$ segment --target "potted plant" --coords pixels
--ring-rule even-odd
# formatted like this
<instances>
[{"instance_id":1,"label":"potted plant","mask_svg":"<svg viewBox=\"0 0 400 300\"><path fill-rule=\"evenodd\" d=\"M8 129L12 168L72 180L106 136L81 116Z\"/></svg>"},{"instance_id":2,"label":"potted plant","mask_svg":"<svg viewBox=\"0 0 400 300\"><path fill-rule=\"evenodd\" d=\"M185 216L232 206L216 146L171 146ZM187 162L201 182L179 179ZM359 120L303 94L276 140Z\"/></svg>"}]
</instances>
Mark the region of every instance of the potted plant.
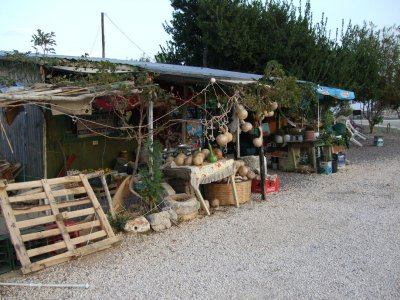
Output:
<instances>
[{"instance_id":1,"label":"potted plant","mask_svg":"<svg viewBox=\"0 0 400 300\"><path fill-rule=\"evenodd\" d=\"M315 140L315 132L313 126L309 125L307 125L304 132L304 139L307 141L311 141Z\"/></svg>"}]
</instances>

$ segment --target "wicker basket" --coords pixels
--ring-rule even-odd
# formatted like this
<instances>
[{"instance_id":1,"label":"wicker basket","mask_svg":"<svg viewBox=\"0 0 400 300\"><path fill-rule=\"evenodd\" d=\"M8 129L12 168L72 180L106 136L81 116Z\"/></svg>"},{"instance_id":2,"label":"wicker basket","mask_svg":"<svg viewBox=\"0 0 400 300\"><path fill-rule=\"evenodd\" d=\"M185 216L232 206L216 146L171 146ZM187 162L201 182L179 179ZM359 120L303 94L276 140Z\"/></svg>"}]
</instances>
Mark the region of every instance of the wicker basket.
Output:
<instances>
[{"instance_id":1,"label":"wicker basket","mask_svg":"<svg viewBox=\"0 0 400 300\"><path fill-rule=\"evenodd\" d=\"M210 201L214 199L219 199L219 204L223 206L228 205L235 205L233 193L233 189L231 184L223 183L213 183L205 185L205 194L206 198ZM251 188L252 180L247 180L249 181L236 182L237 193L238 195L238 200L240 204L246 202L250 199L251 195Z\"/></svg>"}]
</instances>

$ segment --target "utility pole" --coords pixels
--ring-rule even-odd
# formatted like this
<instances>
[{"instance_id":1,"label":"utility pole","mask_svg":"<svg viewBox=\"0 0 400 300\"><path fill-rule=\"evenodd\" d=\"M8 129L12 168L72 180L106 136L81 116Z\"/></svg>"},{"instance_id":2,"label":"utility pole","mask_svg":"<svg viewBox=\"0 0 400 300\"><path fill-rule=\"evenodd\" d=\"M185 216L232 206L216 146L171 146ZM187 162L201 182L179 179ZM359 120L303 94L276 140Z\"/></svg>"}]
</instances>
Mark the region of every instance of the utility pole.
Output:
<instances>
[{"instance_id":1,"label":"utility pole","mask_svg":"<svg viewBox=\"0 0 400 300\"><path fill-rule=\"evenodd\" d=\"M101 16L101 23L102 39L102 58L105 58L105 42L104 25L104 14L102 11Z\"/></svg>"}]
</instances>

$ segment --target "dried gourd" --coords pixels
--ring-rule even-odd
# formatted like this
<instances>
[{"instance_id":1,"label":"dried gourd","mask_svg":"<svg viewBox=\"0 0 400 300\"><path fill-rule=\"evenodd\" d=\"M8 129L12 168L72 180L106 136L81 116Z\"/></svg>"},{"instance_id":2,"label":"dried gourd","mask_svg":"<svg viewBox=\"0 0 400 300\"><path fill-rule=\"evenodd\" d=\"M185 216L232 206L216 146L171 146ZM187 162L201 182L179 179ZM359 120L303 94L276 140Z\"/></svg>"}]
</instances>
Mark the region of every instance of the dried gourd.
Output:
<instances>
[{"instance_id":1,"label":"dried gourd","mask_svg":"<svg viewBox=\"0 0 400 300\"><path fill-rule=\"evenodd\" d=\"M193 158L193 163L195 166L199 166L203 164L204 160L204 156L199 154L197 155Z\"/></svg>"},{"instance_id":2,"label":"dried gourd","mask_svg":"<svg viewBox=\"0 0 400 300\"><path fill-rule=\"evenodd\" d=\"M249 171L249 168L245 166L241 166L238 170L238 174L243 177L246 176Z\"/></svg>"},{"instance_id":3,"label":"dried gourd","mask_svg":"<svg viewBox=\"0 0 400 300\"><path fill-rule=\"evenodd\" d=\"M187 166L193 165L192 164L193 158L192 156L188 156L184 161L184 165Z\"/></svg>"},{"instance_id":4,"label":"dried gourd","mask_svg":"<svg viewBox=\"0 0 400 300\"><path fill-rule=\"evenodd\" d=\"M222 159L223 158L223 154L221 149L217 148L214 148L213 151L215 155L215 157L216 155L218 159Z\"/></svg>"},{"instance_id":5,"label":"dried gourd","mask_svg":"<svg viewBox=\"0 0 400 300\"><path fill-rule=\"evenodd\" d=\"M181 166L185 164L184 163L186 157L181 155L178 155L175 159L174 161L177 166Z\"/></svg>"}]
</instances>

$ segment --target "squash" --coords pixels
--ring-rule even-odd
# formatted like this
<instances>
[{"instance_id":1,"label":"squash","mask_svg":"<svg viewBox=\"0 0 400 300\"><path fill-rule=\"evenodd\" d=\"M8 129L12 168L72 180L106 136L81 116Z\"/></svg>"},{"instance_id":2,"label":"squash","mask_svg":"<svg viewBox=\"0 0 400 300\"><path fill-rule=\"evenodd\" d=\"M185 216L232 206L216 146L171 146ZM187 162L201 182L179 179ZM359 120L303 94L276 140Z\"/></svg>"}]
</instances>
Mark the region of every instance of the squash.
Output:
<instances>
[{"instance_id":1,"label":"squash","mask_svg":"<svg viewBox=\"0 0 400 300\"><path fill-rule=\"evenodd\" d=\"M272 102L270 103L271 107L271 110L274 111L278 108L278 103L276 102Z\"/></svg>"},{"instance_id":2,"label":"squash","mask_svg":"<svg viewBox=\"0 0 400 300\"><path fill-rule=\"evenodd\" d=\"M188 156L184 161L184 165L187 166L193 165L192 164L193 158L192 156Z\"/></svg>"},{"instance_id":3,"label":"squash","mask_svg":"<svg viewBox=\"0 0 400 300\"><path fill-rule=\"evenodd\" d=\"M206 156L204 156L206 155L202 152L197 151L193 156L193 158L198 156L202 157L203 161L204 160Z\"/></svg>"},{"instance_id":4,"label":"squash","mask_svg":"<svg viewBox=\"0 0 400 300\"><path fill-rule=\"evenodd\" d=\"M184 161L186 157L181 155L178 155L175 159L174 161L177 166L181 166L184 165Z\"/></svg>"},{"instance_id":5,"label":"squash","mask_svg":"<svg viewBox=\"0 0 400 300\"><path fill-rule=\"evenodd\" d=\"M260 132L260 136L258 138L254 138L253 141L253 145L258 148L262 146L263 144L262 132L262 128L260 126L259 128Z\"/></svg>"},{"instance_id":6,"label":"squash","mask_svg":"<svg viewBox=\"0 0 400 300\"><path fill-rule=\"evenodd\" d=\"M227 143L232 142L233 138L233 135L229 132L228 131L223 134L226 136L227 136L228 141L229 142Z\"/></svg>"},{"instance_id":7,"label":"squash","mask_svg":"<svg viewBox=\"0 0 400 300\"><path fill-rule=\"evenodd\" d=\"M246 119L248 117L248 113L247 110L246 110L243 108L239 108L236 113L239 119L242 120Z\"/></svg>"},{"instance_id":8,"label":"squash","mask_svg":"<svg viewBox=\"0 0 400 300\"><path fill-rule=\"evenodd\" d=\"M244 177L248 174L249 170L249 168L245 166L241 166L238 170L238 174L243 177Z\"/></svg>"},{"instance_id":9,"label":"squash","mask_svg":"<svg viewBox=\"0 0 400 300\"><path fill-rule=\"evenodd\" d=\"M253 171L249 171L246 176L251 180L255 178L256 176L256 175Z\"/></svg>"},{"instance_id":10,"label":"squash","mask_svg":"<svg viewBox=\"0 0 400 300\"><path fill-rule=\"evenodd\" d=\"M228 142L228 137L224 134L219 134L216 139L218 145L221 146L226 146Z\"/></svg>"},{"instance_id":11,"label":"squash","mask_svg":"<svg viewBox=\"0 0 400 300\"><path fill-rule=\"evenodd\" d=\"M253 129L253 127L251 123L247 122L246 121L243 125L242 123L241 130L244 132L248 132Z\"/></svg>"},{"instance_id":12,"label":"squash","mask_svg":"<svg viewBox=\"0 0 400 300\"><path fill-rule=\"evenodd\" d=\"M204 160L204 157L200 155L196 155L193 159L193 163L195 166L199 166L203 164Z\"/></svg>"},{"instance_id":13,"label":"squash","mask_svg":"<svg viewBox=\"0 0 400 300\"><path fill-rule=\"evenodd\" d=\"M205 156L206 157L209 155L210 151L209 149L205 148L201 150L201 154L202 152Z\"/></svg>"},{"instance_id":14,"label":"squash","mask_svg":"<svg viewBox=\"0 0 400 300\"><path fill-rule=\"evenodd\" d=\"M214 147L213 152L217 158L217 159L221 159L223 158L223 154L221 150L222 149L216 148L215 149Z\"/></svg>"},{"instance_id":15,"label":"squash","mask_svg":"<svg viewBox=\"0 0 400 300\"><path fill-rule=\"evenodd\" d=\"M238 170L241 166L245 166L245 162L242 160L236 160L235 162L234 160L234 165L236 170Z\"/></svg>"},{"instance_id":16,"label":"squash","mask_svg":"<svg viewBox=\"0 0 400 300\"><path fill-rule=\"evenodd\" d=\"M172 163L170 162L174 161L174 157L171 155L167 157L166 162L167 163Z\"/></svg>"}]
</instances>

